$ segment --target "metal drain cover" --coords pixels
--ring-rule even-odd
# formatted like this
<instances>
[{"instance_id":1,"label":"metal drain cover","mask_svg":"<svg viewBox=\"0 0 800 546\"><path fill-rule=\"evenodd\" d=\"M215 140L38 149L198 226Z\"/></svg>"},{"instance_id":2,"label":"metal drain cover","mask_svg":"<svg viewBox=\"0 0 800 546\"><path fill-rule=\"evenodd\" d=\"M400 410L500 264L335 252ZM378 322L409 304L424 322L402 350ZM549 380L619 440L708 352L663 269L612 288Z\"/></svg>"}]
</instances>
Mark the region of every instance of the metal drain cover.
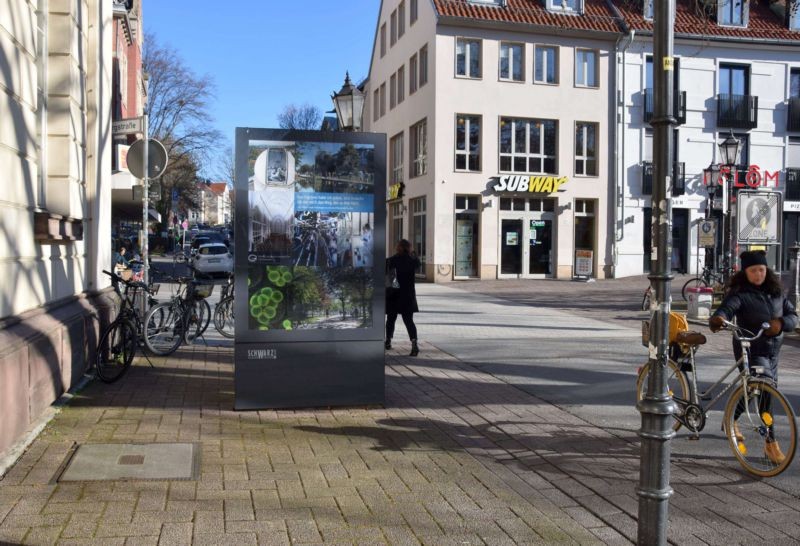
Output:
<instances>
[{"instance_id":1,"label":"metal drain cover","mask_svg":"<svg viewBox=\"0 0 800 546\"><path fill-rule=\"evenodd\" d=\"M199 447L191 443L154 443L150 444L82 444L68 457L66 467L56 481L60 482L71 481L138 480L189 480L198 478L199 468Z\"/></svg>"}]
</instances>

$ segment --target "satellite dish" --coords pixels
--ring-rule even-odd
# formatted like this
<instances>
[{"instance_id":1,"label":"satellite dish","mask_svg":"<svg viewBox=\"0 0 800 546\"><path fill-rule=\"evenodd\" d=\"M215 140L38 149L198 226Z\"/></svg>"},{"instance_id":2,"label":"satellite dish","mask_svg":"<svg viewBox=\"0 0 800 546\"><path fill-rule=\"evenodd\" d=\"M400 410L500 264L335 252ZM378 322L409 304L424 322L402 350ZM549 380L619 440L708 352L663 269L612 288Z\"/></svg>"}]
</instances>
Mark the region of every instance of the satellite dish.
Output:
<instances>
[{"instance_id":1,"label":"satellite dish","mask_svg":"<svg viewBox=\"0 0 800 546\"><path fill-rule=\"evenodd\" d=\"M162 143L155 139L148 139L148 169L147 178L154 179L160 177L164 172L168 162L168 158L166 150ZM139 139L131 145L127 155L127 165L129 170L137 179L144 179L144 139Z\"/></svg>"}]
</instances>

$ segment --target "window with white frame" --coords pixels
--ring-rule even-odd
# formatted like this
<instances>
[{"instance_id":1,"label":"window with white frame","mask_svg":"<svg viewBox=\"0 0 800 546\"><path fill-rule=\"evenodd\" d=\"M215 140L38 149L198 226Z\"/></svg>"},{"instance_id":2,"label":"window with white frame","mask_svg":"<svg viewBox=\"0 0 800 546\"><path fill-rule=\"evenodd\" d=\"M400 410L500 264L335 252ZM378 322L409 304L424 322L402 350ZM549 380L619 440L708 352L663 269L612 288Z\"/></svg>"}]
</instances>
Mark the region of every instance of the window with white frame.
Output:
<instances>
[{"instance_id":1,"label":"window with white frame","mask_svg":"<svg viewBox=\"0 0 800 546\"><path fill-rule=\"evenodd\" d=\"M583 14L583 0L546 0L546 6L549 11L577 14Z\"/></svg>"},{"instance_id":2,"label":"window with white frame","mask_svg":"<svg viewBox=\"0 0 800 546\"><path fill-rule=\"evenodd\" d=\"M405 96L405 69L402 65L397 72L397 104L403 103Z\"/></svg>"},{"instance_id":3,"label":"window with white frame","mask_svg":"<svg viewBox=\"0 0 800 546\"><path fill-rule=\"evenodd\" d=\"M598 53L596 50L576 49L576 64L575 83L577 86L590 87L599 87L598 74Z\"/></svg>"},{"instance_id":4,"label":"window with white frame","mask_svg":"<svg viewBox=\"0 0 800 546\"><path fill-rule=\"evenodd\" d=\"M558 48L554 46L536 45L534 59L534 83L558 84Z\"/></svg>"},{"instance_id":5,"label":"window with white frame","mask_svg":"<svg viewBox=\"0 0 800 546\"><path fill-rule=\"evenodd\" d=\"M419 75L418 82L419 88L423 86L427 83L428 79L428 50L427 44L419 50Z\"/></svg>"},{"instance_id":6,"label":"window with white frame","mask_svg":"<svg viewBox=\"0 0 800 546\"><path fill-rule=\"evenodd\" d=\"M790 30L800 31L800 2L795 0L788 9L788 21Z\"/></svg>"},{"instance_id":7,"label":"window with white frame","mask_svg":"<svg viewBox=\"0 0 800 546\"><path fill-rule=\"evenodd\" d=\"M720 25L741 26L746 26L747 18L748 0L718 0L718 22Z\"/></svg>"},{"instance_id":8,"label":"window with white frame","mask_svg":"<svg viewBox=\"0 0 800 546\"><path fill-rule=\"evenodd\" d=\"M455 169L458 171L472 171L476 172L481 170L481 165L480 161L481 155L481 117L474 115L457 114L456 119L456 124Z\"/></svg>"},{"instance_id":9,"label":"window with white frame","mask_svg":"<svg viewBox=\"0 0 800 546\"><path fill-rule=\"evenodd\" d=\"M396 91L397 85L397 79L396 74L392 74L390 77L389 93L390 95L389 105L390 109L394 109L397 104L397 95Z\"/></svg>"},{"instance_id":10,"label":"window with white frame","mask_svg":"<svg viewBox=\"0 0 800 546\"><path fill-rule=\"evenodd\" d=\"M643 0L643 15L645 19L649 20L653 20L653 12L654 6L653 4L654 0Z\"/></svg>"},{"instance_id":11,"label":"window with white frame","mask_svg":"<svg viewBox=\"0 0 800 546\"><path fill-rule=\"evenodd\" d=\"M401 132L390 139L390 166L391 170L390 179L390 184L396 184L404 181L403 170L403 133Z\"/></svg>"},{"instance_id":12,"label":"window with white frame","mask_svg":"<svg viewBox=\"0 0 800 546\"><path fill-rule=\"evenodd\" d=\"M501 118L499 143L500 153L500 172L557 174L557 130L558 122L554 120Z\"/></svg>"},{"instance_id":13,"label":"window with white frame","mask_svg":"<svg viewBox=\"0 0 800 546\"><path fill-rule=\"evenodd\" d=\"M397 10L394 10L390 16L390 47L395 45L397 41L397 33L398 29L397 20Z\"/></svg>"},{"instance_id":14,"label":"window with white frame","mask_svg":"<svg viewBox=\"0 0 800 546\"><path fill-rule=\"evenodd\" d=\"M410 178L412 178L426 174L427 170L427 127L426 118L410 127Z\"/></svg>"},{"instance_id":15,"label":"window with white frame","mask_svg":"<svg viewBox=\"0 0 800 546\"><path fill-rule=\"evenodd\" d=\"M380 58L384 57L386 53L386 23L382 23L380 30Z\"/></svg>"},{"instance_id":16,"label":"window with white frame","mask_svg":"<svg viewBox=\"0 0 800 546\"><path fill-rule=\"evenodd\" d=\"M398 7L398 39L402 37L405 32L405 0L402 0Z\"/></svg>"},{"instance_id":17,"label":"window with white frame","mask_svg":"<svg viewBox=\"0 0 800 546\"><path fill-rule=\"evenodd\" d=\"M410 0L409 8L410 14L410 25L414 24L418 18L418 0Z\"/></svg>"},{"instance_id":18,"label":"window with white frame","mask_svg":"<svg viewBox=\"0 0 800 546\"><path fill-rule=\"evenodd\" d=\"M593 123L577 122L575 136L575 174L586 176L597 176L598 172L597 135L597 124Z\"/></svg>"},{"instance_id":19,"label":"window with white frame","mask_svg":"<svg viewBox=\"0 0 800 546\"><path fill-rule=\"evenodd\" d=\"M403 227L404 221L404 206L402 201L390 204L390 215L391 219L390 232L390 241L392 247L403 238L404 232Z\"/></svg>"},{"instance_id":20,"label":"window with white frame","mask_svg":"<svg viewBox=\"0 0 800 546\"><path fill-rule=\"evenodd\" d=\"M380 93L380 117L383 117L386 113L386 84L385 82L381 84L379 89Z\"/></svg>"},{"instance_id":21,"label":"window with white frame","mask_svg":"<svg viewBox=\"0 0 800 546\"><path fill-rule=\"evenodd\" d=\"M409 64L409 94L413 94L417 90L418 86L418 59L416 53L410 57Z\"/></svg>"},{"instance_id":22,"label":"window with white frame","mask_svg":"<svg viewBox=\"0 0 800 546\"><path fill-rule=\"evenodd\" d=\"M477 39L463 38L456 38L456 75L471 78L481 78L482 74L481 59L481 40Z\"/></svg>"},{"instance_id":23,"label":"window with white frame","mask_svg":"<svg viewBox=\"0 0 800 546\"><path fill-rule=\"evenodd\" d=\"M519 43L513 43L501 42L500 46L499 75L500 79L514 81L524 81L524 45Z\"/></svg>"},{"instance_id":24,"label":"window with white frame","mask_svg":"<svg viewBox=\"0 0 800 546\"><path fill-rule=\"evenodd\" d=\"M377 88L373 93L373 121L377 121L380 116L380 92Z\"/></svg>"}]
</instances>

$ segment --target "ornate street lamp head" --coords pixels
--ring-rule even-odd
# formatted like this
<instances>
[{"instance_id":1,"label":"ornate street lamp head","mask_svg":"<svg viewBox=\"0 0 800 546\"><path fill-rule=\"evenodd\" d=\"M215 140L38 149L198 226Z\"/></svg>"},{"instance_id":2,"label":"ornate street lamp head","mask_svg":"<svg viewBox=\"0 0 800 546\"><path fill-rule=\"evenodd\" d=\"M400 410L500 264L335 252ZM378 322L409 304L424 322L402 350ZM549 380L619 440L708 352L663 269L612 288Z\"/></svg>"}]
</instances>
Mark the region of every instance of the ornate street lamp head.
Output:
<instances>
[{"instance_id":1,"label":"ornate street lamp head","mask_svg":"<svg viewBox=\"0 0 800 546\"><path fill-rule=\"evenodd\" d=\"M349 72L347 72L344 84L338 93L334 92L331 97L334 103L340 129L357 131L361 129L361 121L364 102L364 95L357 87L353 85L349 77Z\"/></svg>"},{"instance_id":2,"label":"ornate street lamp head","mask_svg":"<svg viewBox=\"0 0 800 546\"><path fill-rule=\"evenodd\" d=\"M741 141L734 136L731 129L730 135L722 142L718 145L723 165L736 165L741 143Z\"/></svg>"}]
</instances>

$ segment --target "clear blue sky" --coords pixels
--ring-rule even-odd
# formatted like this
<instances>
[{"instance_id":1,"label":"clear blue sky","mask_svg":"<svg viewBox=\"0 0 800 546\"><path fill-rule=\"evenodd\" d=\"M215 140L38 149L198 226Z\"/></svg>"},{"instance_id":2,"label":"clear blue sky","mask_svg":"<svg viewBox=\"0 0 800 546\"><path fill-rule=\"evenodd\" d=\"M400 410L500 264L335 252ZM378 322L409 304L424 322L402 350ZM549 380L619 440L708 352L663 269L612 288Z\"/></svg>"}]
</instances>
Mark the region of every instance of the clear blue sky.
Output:
<instances>
[{"instance_id":1,"label":"clear blue sky","mask_svg":"<svg viewBox=\"0 0 800 546\"><path fill-rule=\"evenodd\" d=\"M355 82L367 77L380 0L226 0L196 0L192 2L169 0L143 0L144 31L155 33L161 44L175 50L196 74L210 74L216 83L217 95L211 109L217 127L232 146L236 126L277 127L277 115L285 105L309 103L317 106L324 112L333 109L329 94L340 89L347 69Z\"/></svg>"}]
</instances>

